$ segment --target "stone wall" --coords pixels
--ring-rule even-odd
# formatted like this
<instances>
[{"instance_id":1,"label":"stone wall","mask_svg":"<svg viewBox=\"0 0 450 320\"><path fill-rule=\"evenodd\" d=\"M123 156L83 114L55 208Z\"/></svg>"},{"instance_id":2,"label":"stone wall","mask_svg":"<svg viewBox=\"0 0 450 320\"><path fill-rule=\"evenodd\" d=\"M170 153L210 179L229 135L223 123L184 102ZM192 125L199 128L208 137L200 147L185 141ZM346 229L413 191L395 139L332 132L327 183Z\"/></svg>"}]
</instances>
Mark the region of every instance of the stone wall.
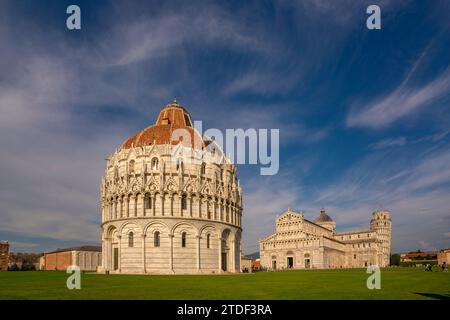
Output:
<instances>
[{"instance_id":1,"label":"stone wall","mask_svg":"<svg viewBox=\"0 0 450 320\"><path fill-rule=\"evenodd\" d=\"M49 253L44 255L44 270L66 270L71 264L72 266L72 253L69 251L65 252L61 252Z\"/></svg>"}]
</instances>

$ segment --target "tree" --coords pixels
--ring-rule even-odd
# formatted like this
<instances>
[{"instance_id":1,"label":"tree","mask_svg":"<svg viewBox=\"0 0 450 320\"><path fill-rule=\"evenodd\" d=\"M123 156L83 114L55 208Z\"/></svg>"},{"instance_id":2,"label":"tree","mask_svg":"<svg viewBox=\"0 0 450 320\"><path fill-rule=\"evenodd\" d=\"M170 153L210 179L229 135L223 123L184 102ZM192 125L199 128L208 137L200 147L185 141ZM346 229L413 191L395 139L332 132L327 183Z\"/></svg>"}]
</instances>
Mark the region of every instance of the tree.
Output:
<instances>
[{"instance_id":1,"label":"tree","mask_svg":"<svg viewBox=\"0 0 450 320\"><path fill-rule=\"evenodd\" d=\"M392 254L390 257L390 265L394 265L399 266L400 264L400 255L398 254Z\"/></svg>"},{"instance_id":2,"label":"tree","mask_svg":"<svg viewBox=\"0 0 450 320\"><path fill-rule=\"evenodd\" d=\"M22 271L34 271L35 269L35 268L34 264L29 262L25 260L22 264L21 272Z\"/></svg>"},{"instance_id":3,"label":"tree","mask_svg":"<svg viewBox=\"0 0 450 320\"><path fill-rule=\"evenodd\" d=\"M20 269L16 263L15 263L9 267L8 270L11 271L19 271Z\"/></svg>"}]
</instances>

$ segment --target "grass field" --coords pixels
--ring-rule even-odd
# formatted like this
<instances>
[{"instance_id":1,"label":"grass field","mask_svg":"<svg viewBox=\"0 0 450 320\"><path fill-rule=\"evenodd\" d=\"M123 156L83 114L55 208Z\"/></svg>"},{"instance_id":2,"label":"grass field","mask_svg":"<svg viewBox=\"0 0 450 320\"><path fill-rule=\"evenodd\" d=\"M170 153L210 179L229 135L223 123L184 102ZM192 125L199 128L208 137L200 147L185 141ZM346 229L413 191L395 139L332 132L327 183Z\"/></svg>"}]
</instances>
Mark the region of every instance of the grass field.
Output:
<instances>
[{"instance_id":1,"label":"grass field","mask_svg":"<svg viewBox=\"0 0 450 320\"><path fill-rule=\"evenodd\" d=\"M303 270L268 272L260 272L255 274L187 276L117 275L81 274L81 290L68 290L66 286L67 273L52 271L22 272L0 272L0 299L450 299L450 273L435 272L426 272L419 268L394 268L381 270L381 290L370 290L365 286L368 275L365 269L337 270Z\"/></svg>"}]
</instances>

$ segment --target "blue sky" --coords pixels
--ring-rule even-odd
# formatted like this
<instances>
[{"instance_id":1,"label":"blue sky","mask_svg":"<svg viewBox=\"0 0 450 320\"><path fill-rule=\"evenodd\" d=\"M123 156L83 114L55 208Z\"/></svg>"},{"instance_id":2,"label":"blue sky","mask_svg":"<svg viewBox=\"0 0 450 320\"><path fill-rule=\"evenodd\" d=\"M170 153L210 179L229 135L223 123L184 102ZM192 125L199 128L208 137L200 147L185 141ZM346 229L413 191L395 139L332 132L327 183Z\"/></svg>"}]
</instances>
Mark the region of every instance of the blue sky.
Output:
<instances>
[{"instance_id":1,"label":"blue sky","mask_svg":"<svg viewBox=\"0 0 450 320\"><path fill-rule=\"evenodd\" d=\"M162 106L176 97L205 128L280 128L280 172L274 176L260 176L258 166L240 165L238 169L244 192L244 252L257 251L257 241L273 231L275 217L287 209L302 210L307 218L314 219L323 206L336 221L339 230L368 227L372 212L382 206L390 211L393 222L393 251L432 250L450 246L450 27L448 1L244 1L20 1L2 1L0 15L0 167L0 238L11 242L13 251L42 251L72 245L100 243L99 184L107 156L129 136L152 123ZM69 4L79 4L82 14L82 30L70 31L65 28L66 9ZM381 7L382 30L366 29L366 6L377 3Z\"/></svg>"}]
</instances>

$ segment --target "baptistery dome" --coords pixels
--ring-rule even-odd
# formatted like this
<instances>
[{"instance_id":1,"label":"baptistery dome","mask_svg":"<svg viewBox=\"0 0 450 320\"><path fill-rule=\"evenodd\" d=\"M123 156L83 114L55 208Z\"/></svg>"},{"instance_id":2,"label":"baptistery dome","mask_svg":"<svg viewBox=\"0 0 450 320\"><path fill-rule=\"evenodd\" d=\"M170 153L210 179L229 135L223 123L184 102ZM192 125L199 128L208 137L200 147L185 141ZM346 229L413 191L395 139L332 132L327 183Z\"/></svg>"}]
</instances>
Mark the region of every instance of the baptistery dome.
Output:
<instances>
[{"instance_id":1,"label":"baptistery dome","mask_svg":"<svg viewBox=\"0 0 450 320\"><path fill-rule=\"evenodd\" d=\"M235 166L223 155L220 147L195 130L191 116L188 111L175 101L162 108L154 125L148 127L125 140L115 152L107 158L106 170L101 183L101 200L102 222L103 271L111 273L208 273L240 272L242 204L242 193Z\"/></svg>"}]
</instances>

